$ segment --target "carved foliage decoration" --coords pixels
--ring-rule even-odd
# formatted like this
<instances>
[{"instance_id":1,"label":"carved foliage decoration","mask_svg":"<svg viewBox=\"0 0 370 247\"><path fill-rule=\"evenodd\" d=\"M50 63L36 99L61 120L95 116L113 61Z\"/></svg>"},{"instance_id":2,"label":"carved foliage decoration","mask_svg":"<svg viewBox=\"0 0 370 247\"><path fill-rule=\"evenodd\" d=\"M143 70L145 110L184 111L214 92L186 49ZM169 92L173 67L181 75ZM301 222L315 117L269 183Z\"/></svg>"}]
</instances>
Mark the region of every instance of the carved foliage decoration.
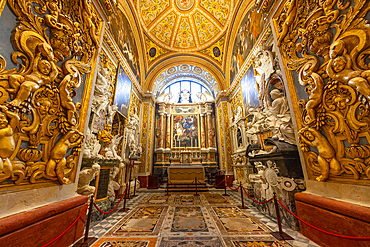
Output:
<instances>
[{"instance_id":1,"label":"carved foliage decoration","mask_svg":"<svg viewBox=\"0 0 370 247\"><path fill-rule=\"evenodd\" d=\"M224 135L224 127L222 109L222 103L220 103L217 107L218 125L219 129L220 143L221 163L221 170L226 171L226 158L225 154L226 152L225 148Z\"/></svg>"},{"instance_id":2,"label":"carved foliage decoration","mask_svg":"<svg viewBox=\"0 0 370 247\"><path fill-rule=\"evenodd\" d=\"M369 22L366 18L370 9L370 2L365 0L353 1L343 1L339 0L321 1L287 0L283 10L275 23L279 32L278 44L289 69L297 71L298 81L304 87L308 97L304 100L300 100L301 111L298 123L300 127L299 136L301 147L304 153L310 176L315 177L319 181L325 181L329 178L351 181L357 183L368 184L370 176L370 131L369 127L370 119L369 111L370 93L370 68L369 64L370 28Z\"/></svg>"},{"instance_id":3,"label":"carved foliage decoration","mask_svg":"<svg viewBox=\"0 0 370 247\"><path fill-rule=\"evenodd\" d=\"M231 159L232 151L231 140L230 125L228 103L226 102L222 102L223 117L224 121L225 130L225 134L226 148L225 146L226 151L228 164L227 168L230 173L233 169L231 165L232 157Z\"/></svg>"},{"instance_id":4,"label":"carved foliage decoration","mask_svg":"<svg viewBox=\"0 0 370 247\"><path fill-rule=\"evenodd\" d=\"M46 0L8 0L8 6L17 18L17 24L13 31L11 39L14 49L10 60L19 67L5 71L7 61L0 53L0 120L0 187L27 182L34 183L47 180L56 180L63 185L74 179L83 135L78 130L80 124L79 111L81 104L72 102L77 90L82 84L82 75L90 72L91 66L90 62L98 44L97 35L100 24L88 0Z\"/></svg>"},{"instance_id":5,"label":"carved foliage decoration","mask_svg":"<svg viewBox=\"0 0 370 247\"><path fill-rule=\"evenodd\" d=\"M141 157L141 164L142 164L139 168L139 173L144 173L145 171L145 165L147 161L146 152L146 145L148 138L148 119L150 108L150 104L146 103L144 103L143 106L142 124L141 133L141 142L140 142L143 146L143 153Z\"/></svg>"}]
</instances>

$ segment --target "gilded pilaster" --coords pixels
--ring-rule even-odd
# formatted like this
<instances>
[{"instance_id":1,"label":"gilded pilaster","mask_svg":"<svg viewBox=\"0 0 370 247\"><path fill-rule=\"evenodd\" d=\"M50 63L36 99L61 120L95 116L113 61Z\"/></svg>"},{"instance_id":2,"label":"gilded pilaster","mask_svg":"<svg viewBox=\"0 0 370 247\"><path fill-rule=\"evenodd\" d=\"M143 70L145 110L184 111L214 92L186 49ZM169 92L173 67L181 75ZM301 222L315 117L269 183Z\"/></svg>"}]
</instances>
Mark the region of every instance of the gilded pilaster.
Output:
<instances>
[{"instance_id":1,"label":"gilded pilaster","mask_svg":"<svg viewBox=\"0 0 370 247\"><path fill-rule=\"evenodd\" d=\"M163 112L161 113L160 114L160 125L161 129L159 144L159 148L164 148L165 140L165 129L166 131L165 124L166 124L164 120L164 116L165 117Z\"/></svg>"},{"instance_id":2,"label":"gilded pilaster","mask_svg":"<svg viewBox=\"0 0 370 247\"><path fill-rule=\"evenodd\" d=\"M171 114L167 114L166 119L167 117L166 133L166 148L169 149L171 148Z\"/></svg>"},{"instance_id":3,"label":"gilded pilaster","mask_svg":"<svg viewBox=\"0 0 370 247\"><path fill-rule=\"evenodd\" d=\"M213 148L214 146L214 129L213 122L211 116L211 112L207 112L206 116L207 120L207 130L208 144L208 148Z\"/></svg>"},{"instance_id":4,"label":"gilded pilaster","mask_svg":"<svg viewBox=\"0 0 370 247\"><path fill-rule=\"evenodd\" d=\"M201 148L206 148L206 143L205 130L206 132L205 128L204 119L204 114L200 114L201 134Z\"/></svg>"}]
</instances>

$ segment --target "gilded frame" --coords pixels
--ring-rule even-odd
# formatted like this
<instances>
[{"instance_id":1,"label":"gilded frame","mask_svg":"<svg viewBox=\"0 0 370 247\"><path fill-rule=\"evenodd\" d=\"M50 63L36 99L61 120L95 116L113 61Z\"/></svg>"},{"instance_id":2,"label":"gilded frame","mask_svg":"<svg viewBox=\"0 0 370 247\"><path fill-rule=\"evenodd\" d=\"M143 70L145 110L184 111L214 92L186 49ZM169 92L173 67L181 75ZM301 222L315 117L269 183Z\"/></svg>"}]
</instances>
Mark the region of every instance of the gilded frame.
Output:
<instances>
[{"instance_id":1,"label":"gilded frame","mask_svg":"<svg viewBox=\"0 0 370 247\"><path fill-rule=\"evenodd\" d=\"M199 149L200 147L200 133L202 130L198 127L200 126L199 121L200 115L198 114L172 114L171 117L171 148L174 149L179 149L181 150L182 148L189 149ZM185 146L179 145L179 147L176 147L176 145L174 145L174 122L177 117L181 117L182 118L187 117L191 116L192 116L196 118L197 129L196 127L197 135L196 139L197 141L197 147ZM182 121L181 119L180 121Z\"/></svg>"}]
</instances>

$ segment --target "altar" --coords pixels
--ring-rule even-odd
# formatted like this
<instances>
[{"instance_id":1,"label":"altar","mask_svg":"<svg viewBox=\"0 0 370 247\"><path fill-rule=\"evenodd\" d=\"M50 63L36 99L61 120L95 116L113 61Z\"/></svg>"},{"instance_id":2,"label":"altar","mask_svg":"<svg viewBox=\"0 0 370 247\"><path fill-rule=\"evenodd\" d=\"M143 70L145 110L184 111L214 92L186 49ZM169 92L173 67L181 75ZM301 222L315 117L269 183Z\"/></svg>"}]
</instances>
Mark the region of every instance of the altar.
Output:
<instances>
[{"instance_id":1,"label":"altar","mask_svg":"<svg viewBox=\"0 0 370 247\"><path fill-rule=\"evenodd\" d=\"M190 183L196 180L194 179L197 178L197 181L203 183L205 175L204 168L203 166L169 166L168 169L168 181L172 183Z\"/></svg>"}]
</instances>

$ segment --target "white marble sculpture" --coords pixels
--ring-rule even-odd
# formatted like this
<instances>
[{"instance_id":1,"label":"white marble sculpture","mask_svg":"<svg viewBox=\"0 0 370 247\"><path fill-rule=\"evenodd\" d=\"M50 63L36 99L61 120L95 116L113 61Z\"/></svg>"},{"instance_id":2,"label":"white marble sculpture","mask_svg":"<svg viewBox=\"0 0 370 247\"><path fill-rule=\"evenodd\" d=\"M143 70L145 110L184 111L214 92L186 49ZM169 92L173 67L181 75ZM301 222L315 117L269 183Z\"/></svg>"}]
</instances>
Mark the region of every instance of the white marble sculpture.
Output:
<instances>
[{"instance_id":1,"label":"white marble sculpture","mask_svg":"<svg viewBox=\"0 0 370 247\"><path fill-rule=\"evenodd\" d=\"M131 115L128 123L126 127L126 144L124 149L125 151L124 153L125 157L123 158L130 158L135 156L140 157L142 152L140 141L139 117L138 118L137 112L137 108L135 107L134 113Z\"/></svg>"},{"instance_id":2,"label":"white marble sculpture","mask_svg":"<svg viewBox=\"0 0 370 247\"><path fill-rule=\"evenodd\" d=\"M125 164L120 164L120 167L116 167L116 166L111 168L110 171L110 178L108 186L108 190L107 195L109 200L113 202L114 201L116 197L115 192L115 190L119 190L120 188L120 184L116 181L115 180L116 177L124 165Z\"/></svg>"},{"instance_id":3,"label":"white marble sculpture","mask_svg":"<svg viewBox=\"0 0 370 247\"><path fill-rule=\"evenodd\" d=\"M100 169L100 165L96 163L94 163L91 168L85 168L79 172L79 179L78 184L77 193L83 195L90 196L95 192L95 188L94 186L90 186L90 182L99 174Z\"/></svg>"},{"instance_id":4,"label":"white marble sculpture","mask_svg":"<svg viewBox=\"0 0 370 247\"><path fill-rule=\"evenodd\" d=\"M238 106L236 110L235 119L234 121L236 122L241 118L243 117L242 111L243 111L241 106Z\"/></svg>"},{"instance_id":5,"label":"white marble sculpture","mask_svg":"<svg viewBox=\"0 0 370 247\"><path fill-rule=\"evenodd\" d=\"M118 106L116 105L109 105L108 108L108 115L107 124L111 124L112 126L113 122L113 119L114 115L118 109Z\"/></svg>"},{"instance_id":6,"label":"white marble sculpture","mask_svg":"<svg viewBox=\"0 0 370 247\"><path fill-rule=\"evenodd\" d=\"M170 92L168 92L168 93L164 91L164 92L161 93L158 97L157 101L159 102L170 103L170 102L173 97L172 93Z\"/></svg>"},{"instance_id":7,"label":"white marble sculpture","mask_svg":"<svg viewBox=\"0 0 370 247\"><path fill-rule=\"evenodd\" d=\"M274 60L273 53L269 50L263 50L259 52L258 52L254 61L254 67L260 76L256 78L259 90L259 94L258 94L260 105L264 108L268 107L270 104L268 94L268 83L267 83L271 76L275 71L274 66Z\"/></svg>"},{"instance_id":8,"label":"white marble sculpture","mask_svg":"<svg viewBox=\"0 0 370 247\"><path fill-rule=\"evenodd\" d=\"M100 152L101 145L97 139L96 135L95 135L89 130L88 130L85 137L84 148L83 157L86 158L96 158L99 154L99 150Z\"/></svg>"},{"instance_id":9,"label":"white marble sculpture","mask_svg":"<svg viewBox=\"0 0 370 247\"><path fill-rule=\"evenodd\" d=\"M95 114L100 115L101 110L106 108L110 102L109 97L109 90L111 82L111 80L109 77L109 70L105 67L100 65L100 67L98 75L96 80L93 99L92 106L92 110Z\"/></svg>"},{"instance_id":10,"label":"white marble sculpture","mask_svg":"<svg viewBox=\"0 0 370 247\"><path fill-rule=\"evenodd\" d=\"M273 100L272 105L269 109L270 115L266 119L266 123L273 129L274 135L272 138L277 138L282 141L284 141L290 144L296 144L294 132L292 125L291 117L288 102L283 92L281 92L277 89L275 89L270 92L271 97Z\"/></svg>"},{"instance_id":11,"label":"white marble sculpture","mask_svg":"<svg viewBox=\"0 0 370 247\"><path fill-rule=\"evenodd\" d=\"M117 147L119 143L123 136L115 135L112 140L108 147L108 151L106 152L105 157L109 159L117 159L122 160L122 159L117 153Z\"/></svg>"}]
</instances>

